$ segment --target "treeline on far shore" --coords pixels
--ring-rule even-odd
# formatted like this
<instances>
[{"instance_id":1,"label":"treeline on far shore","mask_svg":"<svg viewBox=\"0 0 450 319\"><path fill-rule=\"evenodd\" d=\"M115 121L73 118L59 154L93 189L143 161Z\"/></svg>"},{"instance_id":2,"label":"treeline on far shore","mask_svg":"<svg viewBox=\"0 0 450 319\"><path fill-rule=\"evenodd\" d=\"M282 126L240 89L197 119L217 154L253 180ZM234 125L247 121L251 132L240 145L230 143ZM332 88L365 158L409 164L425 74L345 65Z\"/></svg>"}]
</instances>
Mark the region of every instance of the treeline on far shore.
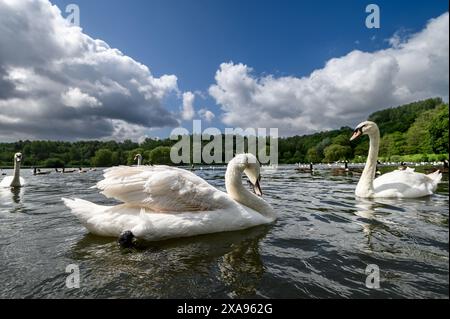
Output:
<instances>
[{"instance_id":1,"label":"treeline on far shore","mask_svg":"<svg viewBox=\"0 0 450 319\"><path fill-rule=\"evenodd\" d=\"M381 131L380 160L384 162L429 162L448 160L449 146L448 132L449 106L439 98L434 98L376 112L370 115L368 119L377 123ZM52 168L57 167L107 167L117 165L130 165L135 163L134 157L137 153L142 154L144 163L161 164L171 164L170 155L170 149L177 142L168 138L159 140L148 138L140 144L127 139L123 142L109 141L79 141L75 142L53 141L19 141L12 143L0 143L0 167L11 167L13 163L13 157L15 152L23 152L23 166ZM366 137L354 142L349 141L353 129L349 127L343 127L339 129L307 135L282 138L278 138L278 158L280 164L309 163L328 163L347 160L353 162L364 162L368 152L368 138ZM209 141L203 141L201 145L206 145ZM226 139L222 134L221 138Z\"/></svg>"}]
</instances>

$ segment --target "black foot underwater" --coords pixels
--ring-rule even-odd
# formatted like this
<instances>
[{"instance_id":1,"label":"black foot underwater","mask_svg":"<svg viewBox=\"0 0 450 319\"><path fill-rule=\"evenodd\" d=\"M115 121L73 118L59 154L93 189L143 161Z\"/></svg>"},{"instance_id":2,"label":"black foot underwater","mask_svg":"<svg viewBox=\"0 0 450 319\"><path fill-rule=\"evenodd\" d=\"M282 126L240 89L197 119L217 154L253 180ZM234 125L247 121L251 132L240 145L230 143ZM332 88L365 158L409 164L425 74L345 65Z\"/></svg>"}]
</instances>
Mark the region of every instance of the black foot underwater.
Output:
<instances>
[{"instance_id":1,"label":"black foot underwater","mask_svg":"<svg viewBox=\"0 0 450 319\"><path fill-rule=\"evenodd\" d=\"M134 234L130 231L125 231L119 236L118 243L119 244L121 248L133 248L135 244L135 238Z\"/></svg>"}]
</instances>

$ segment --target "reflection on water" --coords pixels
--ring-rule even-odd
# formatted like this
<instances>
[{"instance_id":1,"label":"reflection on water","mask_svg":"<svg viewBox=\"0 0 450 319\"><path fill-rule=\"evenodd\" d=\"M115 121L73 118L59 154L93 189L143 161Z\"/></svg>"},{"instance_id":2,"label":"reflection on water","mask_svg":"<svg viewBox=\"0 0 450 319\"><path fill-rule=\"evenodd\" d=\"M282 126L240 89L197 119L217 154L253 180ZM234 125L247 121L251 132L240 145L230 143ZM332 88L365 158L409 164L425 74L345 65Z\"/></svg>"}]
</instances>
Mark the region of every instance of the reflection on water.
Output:
<instances>
[{"instance_id":1,"label":"reflection on water","mask_svg":"<svg viewBox=\"0 0 450 319\"><path fill-rule=\"evenodd\" d=\"M89 281L91 286L99 285L105 297L112 293L101 288L105 282L113 282L119 278L129 278L121 283L120 290L127 290L133 294L135 289L142 285L154 290L146 293L137 291L135 297L159 297L163 296L188 297L194 292L188 293L184 289L180 291L180 283L174 282L174 277L179 280L187 275L200 278L204 276L209 276L211 271L217 272L218 279L230 289L229 296L242 296L254 294L260 278L263 273L263 268L258 246L259 240L267 234L268 228L262 226L247 230L199 236L152 243L138 242L137 247L130 250L123 250L119 248L115 241L91 235L86 235L69 251L69 255L75 263L89 263L89 271L84 279ZM216 269L209 269L210 263L217 263ZM137 279L146 279L144 284Z\"/></svg>"},{"instance_id":2,"label":"reflection on water","mask_svg":"<svg viewBox=\"0 0 450 319\"><path fill-rule=\"evenodd\" d=\"M319 169L312 174L295 171L294 166L282 166L277 169L263 169L263 188L266 198L278 212L280 218L272 225L240 231L169 240L153 243L139 242L135 249L125 250L119 248L114 238L103 238L88 234L60 201L60 197L80 197L101 204L113 204L90 187L101 178L101 171L80 174L33 176L24 170L27 186L21 189L0 189L0 280L3 284L0 297L77 297L190 298L243 298L247 297L266 298L270 297L287 298L377 298L381 297L398 298L448 298L448 174L433 197L410 200L381 199L371 200L356 199L353 192L359 177L355 174L336 174L329 170ZM368 264L377 264L381 271L381 290L372 290L365 287L365 269ZM70 264L80 265L81 289L66 289L65 284L65 267ZM223 169L204 169L194 172L224 190Z\"/></svg>"},{"instance_id":3,"label":"reflection on water","mask_svg":"<svg viewBox=\"0 0 450 319\"><path fill-rule=\"evenodd\" d=\"M268 228L259 228L257 229L249 230L247 238L238 243L232 245L232 250L224 255L222 259L219 263L220 277L224 283L231 289L230 297L247 297L254 296L257 290L259 283L264 272L264 268L259 249L259 241L266 235Z\"/></svg>"},{"instance_id":4,"label":"reflection on water","mask_svg":"<svg viewBox=\"0 0 450 319\"><path fill-rule=\"evenodd\" d=\"M0 188L0 202L5 206L13 204L19 204L23 196L25 191L25 190L24 186L20 188Z\"/></svg>"}]
</instances>

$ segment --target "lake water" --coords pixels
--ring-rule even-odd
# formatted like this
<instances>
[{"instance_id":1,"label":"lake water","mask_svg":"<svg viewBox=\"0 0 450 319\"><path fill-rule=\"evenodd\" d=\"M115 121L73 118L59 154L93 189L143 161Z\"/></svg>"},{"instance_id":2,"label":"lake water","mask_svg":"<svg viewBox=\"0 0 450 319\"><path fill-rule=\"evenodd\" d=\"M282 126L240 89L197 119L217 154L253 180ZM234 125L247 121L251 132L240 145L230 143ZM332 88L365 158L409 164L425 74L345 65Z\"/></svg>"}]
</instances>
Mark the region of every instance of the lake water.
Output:
<instances>
[{"instance_id":1,"label":"lake water","mask_svg":"<svg viewBox=\"0 0 450 319\"><path fill-rule=\"evenodd\" d=\"M349 298L448 298L449 280L449 201L448 174L440 185L437 194L428 198L409 200L356 200L354 194L358 176L333 176L329 170L320 170L312 174L296 172L293 166L281 166L277 169L264 169L262 173L262 186L265 199L271 203L279 214L278 220L272 225L237 232L223 233L144 244L133 250L119 249L115 238L103 238L90 235L60 201L60 197L78 197L102 204L114 204L90 187L101 179L101 171L78 174L32 176L30 170L24 170L22 175L29 184L18 193L7 189L0 190L0 298L76 298L80 297L125 298ZM224 189L224 169L200 169L196 173L218 188ZM66 267L71 264L79 265L81 280L79 289L66 289ZM380 289L367 289L365 269L369 265L377 265L380 270Z\"/></svg>"}]
</instances>

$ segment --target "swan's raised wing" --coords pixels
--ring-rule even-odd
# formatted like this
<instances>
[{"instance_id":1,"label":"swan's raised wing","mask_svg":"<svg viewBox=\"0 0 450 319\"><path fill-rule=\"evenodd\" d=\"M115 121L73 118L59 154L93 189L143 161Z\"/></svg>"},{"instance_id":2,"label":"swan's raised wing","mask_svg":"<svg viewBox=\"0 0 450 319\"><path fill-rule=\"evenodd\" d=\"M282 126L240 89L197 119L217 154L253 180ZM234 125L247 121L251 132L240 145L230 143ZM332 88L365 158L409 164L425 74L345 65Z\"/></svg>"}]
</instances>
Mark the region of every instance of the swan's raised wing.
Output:
<instances>
[{"instance_id":1,"label":"swan's raised wing","mask_svg":"<svg viewBox=\"0 0 450 319\"><path fill-rule=\"evenodd\" d=\"M229 206L231 201L226 194L212 186L204 180L193 173L185 170L166 166L142 166L134 167L120 166L105 170L104 179L96 185L102 192L105 196L119 200L129 205L139 207L144 207L157 212L176 212L203 211L214 210L224 208Z\"/></svg>"}]
</instances>

